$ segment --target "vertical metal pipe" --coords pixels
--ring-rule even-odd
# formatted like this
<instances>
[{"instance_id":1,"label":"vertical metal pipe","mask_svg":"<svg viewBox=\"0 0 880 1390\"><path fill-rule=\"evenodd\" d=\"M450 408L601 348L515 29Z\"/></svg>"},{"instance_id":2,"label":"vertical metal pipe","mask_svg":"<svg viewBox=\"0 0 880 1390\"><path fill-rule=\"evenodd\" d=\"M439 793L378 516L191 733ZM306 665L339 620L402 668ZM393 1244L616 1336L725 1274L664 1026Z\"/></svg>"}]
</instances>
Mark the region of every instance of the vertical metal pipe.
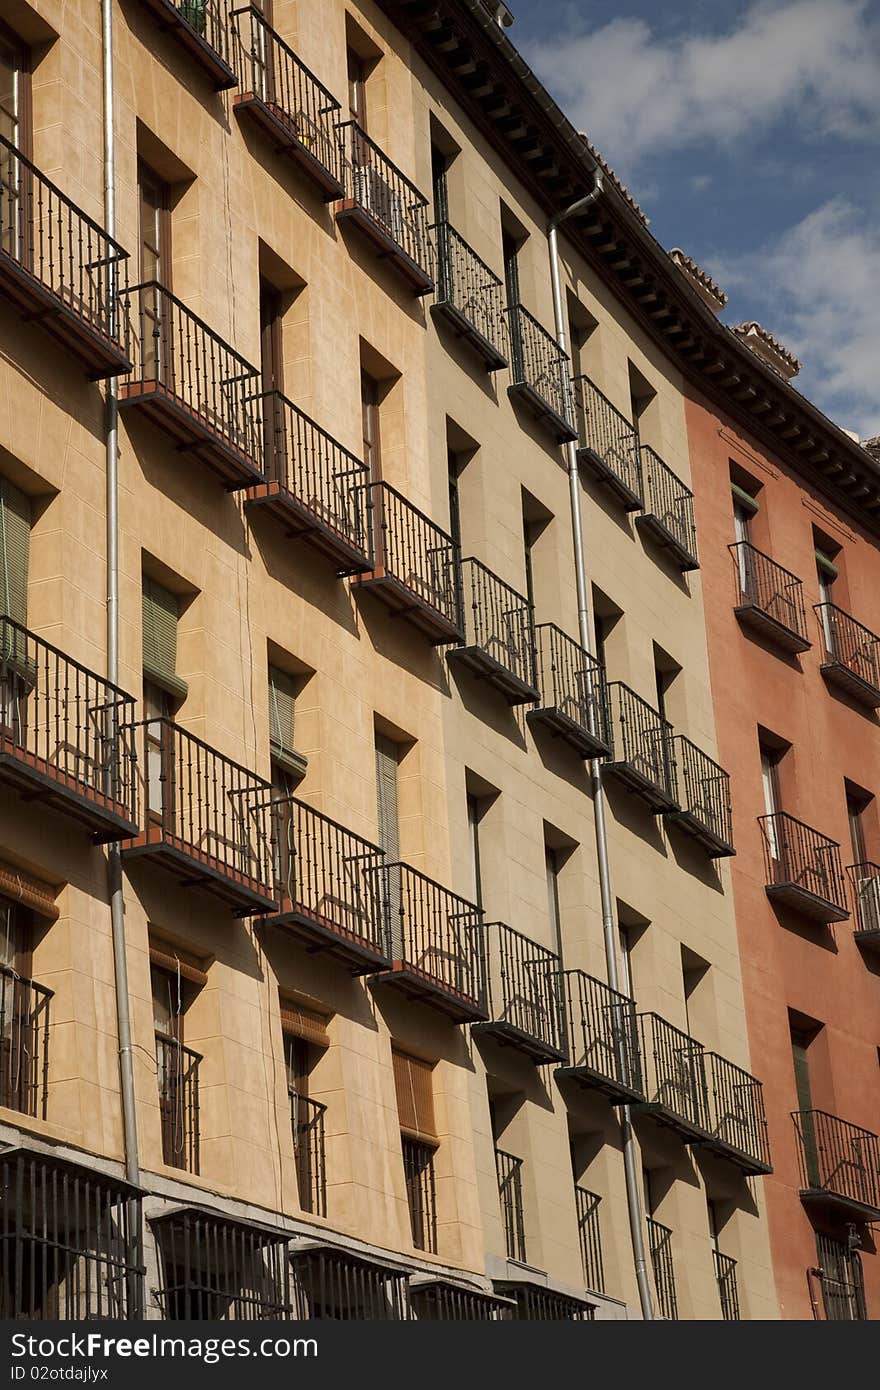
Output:
<instances>
[{"instance_id":1,"label":"vertical metal pipe","mask_svg":"<svg viewBox=\"0 0 880 1390\"><path fill-rule=\"evenodd\" d=\"M629 1105L623 1105L620 1114L628 1213L636 1279L643 1319L653 1321L654 1311L645 1250L637 1157ZM608 984L618 991L616 921L611 884L604 792L601 761L593 758L589 765L593 798L600 894ZM580 642L589 654L594 655L588 598L581 510L580 483L576 443L568 440L565 449L569 485ZM601 171L596 169L594 189L590 193L550 221L548 228L548 242L556 337L561 350L567 353L567 336L559 270L558 227L566 218L588 206L601 194L603 186Z\"/></svg>"}]
</instances>

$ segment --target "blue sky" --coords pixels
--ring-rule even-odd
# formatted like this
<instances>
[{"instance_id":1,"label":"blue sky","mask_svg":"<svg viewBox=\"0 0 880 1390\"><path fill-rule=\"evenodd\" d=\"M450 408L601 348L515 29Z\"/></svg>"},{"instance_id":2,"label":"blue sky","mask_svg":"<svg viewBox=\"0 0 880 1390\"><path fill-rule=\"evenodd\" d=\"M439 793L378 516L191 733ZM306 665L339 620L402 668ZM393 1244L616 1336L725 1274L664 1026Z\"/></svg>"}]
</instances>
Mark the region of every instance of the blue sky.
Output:
<instances>
[{"instance_id":1,"label":"blue sky","mask_svg":"<svg viewBox=\"0 0 880 1390\"><path fill-rule=\"evenodd\" d=\"M508 34L578 128L586 131L647 213L654 233L665 247L680 246L713 273L731 297L723 318L730 324L757 318L805 364L795 384L840 424L864 438L880 434L880 0L708 0L613 0L508 0L516 20Z\"/></svg>"}]
</instances>

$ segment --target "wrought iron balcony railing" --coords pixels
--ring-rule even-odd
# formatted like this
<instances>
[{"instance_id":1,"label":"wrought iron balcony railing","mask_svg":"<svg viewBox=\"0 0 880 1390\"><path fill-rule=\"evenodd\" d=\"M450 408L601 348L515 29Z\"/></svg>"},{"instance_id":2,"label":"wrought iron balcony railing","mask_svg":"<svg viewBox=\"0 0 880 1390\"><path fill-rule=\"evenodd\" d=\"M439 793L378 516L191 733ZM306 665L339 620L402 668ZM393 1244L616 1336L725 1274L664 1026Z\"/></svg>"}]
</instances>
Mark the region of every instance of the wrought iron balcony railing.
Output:
<instances>
[{"instance_id":1,"label":"wrought iron balcony railing","mask_svg":"<svg viewBox=\"0 0 880 1390\"><path fill-rule=\"evenodd\" d=\"M789 654L803 653L812 645L807 636L806 614L801 580L747 542L738 542L729 547L734 560L737 589L737 600L734 611L741 625L756 633L772 645Z\"/></svg>"},{"instance_id":2,"label":"wrought iron balcony railing","mask_svg":"<svg viewBox=\"0 0 880 1390\"><path fill-rule=\"evenodd\" d=\"M577 439L571 387L569 360L552 335L519 303L506 308L511 354L511 383L507 390L510 396L523 402L558 443Z\"/></svg>"},{"instance_id":3,"label":"wrought iron balcony railing","mask_svg":"<svg viewBox=\"0 0 880 1390\"><path fill-rule=\"evenodd\" d=\"M503 923L496 922L484 925L488 1022L473 1024L473 1031L488 1035L519 1048L539 1064L565 1059L565 1024L558 955Z\"/></svg>"},{"instance_id":4,"label":"wrought iron balcony railing","mask_svg":"<svg viewBox=\"0 0 880 1390\"><path fill-rule=\"evenodd\" d=\"M573 382L575 417L578 427L578 458L580 463L589 468L594 477L612 493L626 511L640 511L644 504L641 454L636 428L608 399L587 376L579 376Z\"/></svg>"},{"instance_id":5,"label":"wrought iron balcony railing","mask_svg":"<svg viewBox=\"0 0 880 1390\"><path fill-rule=\"evenodd\" d=\"M576 1184L575 1191L579 1235L585 1286L588 1291L604 1294L605 1288L601 1233L599 1218L599 1210L601 1197Z\"/></svg>"},{"instance_id":6,"label":"wrought iron balcony railing","mask_svg":"<svg viewBox=\"0 0 880 1390\"><path fill-rule=\"evenodd\" d=\"M865 1297L864 1280L859 1251L850 1247L849 1242L818 1234L817 1241L818 1268L815 1272L819 1278L822 1295L825 1320L867 1320L868 1316Z\"/></svg>"},{"instance_id":7,"label":"wrought iron balcony railing","mask_svg":"<svg viewBox=\"0 0 880 1390\"><path fill-rule=\"evenodd\" d=\"M731 1160L748 1175L768 1174L772 1171L767 1123L764 1106L762 1084L745 1071L714 1052L707 1052L704 1057L708 1085L711 1138L709 1147Z\"/></svg>"},{"instance_id":8,"label":"wrought iron balcony railing","mask_svg":"<svg viewBox=\"0 0 880 1390\"><path fill-rule=\"evenodd\" d=\"M869 862L848 866L847 871L849 876L854 910L855 939L865 948L880 951L880 865Z\"/></svg>"},{"instance_id":9,"label":"wrought iron balcony railing","mask_svg":"<svg viewBox=\"0 0 880 1390\"><path fill-rule=\"evenodd\" d=\"M199 1067L202 1056L181 1043L178 1039L158 1032L155 1038L163 1160L166 1164L198 1175L200 1170L200 1134Z\"/></svg>"},{"instance_id":10,"label":"wrought iron balcony railing","mask_svg":"<svg viewBox=\"0 0 880 1390\"><path fill-rule=\"evenodd\" d=\"M432 226L437 258L437 287L432 313L448 322L456 334L466 340L484 361L489 372L507 366L507 353L503 282L473 250L448 221L440 221Z\"/></svg>"},{"instance_id":11,"label":"wrought iron balcony railing","mask_svg":"<svg viewBox=\"0 0 880 1390\"><path fill-rule=\"evenodd\" d=\"M411 1316L409 1296L408 1272L396 1265L356 1255L331 1245L310 1243L295 1250L292 1256L294 1279L295 1315L297 1319L329 1319L344 1321L408 1320Z\"/></svg>"},{"instance_id":12,"label":"wrought iron balcony railing","mask_svg":"<svg viewBox=\"0 0 880 1390\"><path fill-rule=\"evenodd\" d=\"M19 1147L0 1154L0 1265L0 1319L46 1321L139 1320L144 1317L144 1277L141 1203L137 1190L105 1174Z\"/></svg>"},{"instance_id":13,"label":"wrought iron balcony railing","mask_svg":"<svg viewBox=\"0 0 880 1390\"><path fill-rule=\"evenodd\" d=\"M737 1261L713 1248L713 1262L721 1306L723 1321L740 1321L740 1310L736 1271Z\"/></svg>"},{"instance_id":14,"label":"wrought iron balcony railing","mask_svg":"<svg viewBox=\"0 0 880 1390\"><path fill-rule=\"evenodd\" d=\"M644 511L636 516L636 525L644 532L648 533L656 544L668 551L678 569L684 572L698 569L696 530L692 492L656 452L650 446L641 445Z\"/></svg>"},{"instance_id":15,"label":"wrought iron balcony railing","mask_svg":"<svg viewBox=\"0 0 880 1390\"><path fill-rule=\"evenodd\" d=\"M142 748L139 770L142 810L140 834L123 849L126 857L149 857L188 884L199 883L225 899L242 916L276 908L270 818L270 785L167 718L156 718L131 727L139 735Z\"/></svg>"},{"instance_id":16,"label":"wrought iron balcony railing","mask_svg":"<svg viewBox=\"0 0 880 1390\"><path fill-rule=\"evenodd\" d=\"M398 614L420 629L434 646L462 641L461 597L458 558L453 538L411 504L404 496L385 482L369 484L365 492L371 518L373 568L352 580L357 587L370 587L394 615Z\"/></svg>"},{"instance_id":17,"label":"wrought iron balcony railing","mask_svg":"<svg viewBox=\"0 0 880 1390\"><path fill-rule=\"evenodd\" d=\"M533 610L528 600L494 574L477 559L469 558L461 562L462 611L464 636L463 644L450 649L447 656L493 686L513 705L537 700Z\"/></svg>"},{"instance_id":18,"label":"wrought iron balcony railing","mask_svg":"<svg viewBox=\"0 0 880 1390\"><path fill-rule=\"evenodd\" d=\"M449 1321L488 1321L509 1320L514 1306L511 1300L499 1297L480 1289L466 1287L451 1280L427 1277L411 1283L411 1300L414 1313L418 1320Z\"/></svg>"},{"instance_id":19,"label":"wrought iron balcony railing","mask_svg":"<svg viewBox=\"0 0 880 1390\"><path fill-rule=\"evenodd\" d=\"M419 296L434 289L434 257L427 221L427 200L414 184L392 163L378 146L354 120L337 126L341 142L344 195L337 208L337 219L351 220L394 265Z\"/></svg>"},{"instance_id":20,"label":"wrought iron balcony railing","mask_svg":"<svg viewBox=\"0 0 880 1390\"><path fill-rule=\"evenodd\" d=\"M647 1101L644 1107L658 1122L674 1129L688 1141L711 1139L712 1124L707 1083L705 1050L702 1044L655 1013L640 1013L639 1017L641 1036L641 1045Z\"/></svg>"},{"instance_id":21,"label":"wrought iron balcony railing","mask_svg":"<svg viewBox=\"0 0 880 1390\"><path fill-rule=\"evenodd\" d=\"M788 814L782 812L758 818L763 836L766 884L765 889L768 897L822 924L846 920L849 916L839 844Z\"/></svg>"},{"instance_id":22,"label":"wrought iron balcony railing","mask_svg":"<svg viewBox=\"0 0 880 1390\"><path fill-rule=\"evenodd\" d=\"M0 966L0 1105L36 1118L46 1119L48 1085L50 1007L53 991L19 974L11 968Z\"/></svg>"},{"instance_id":23,"label":"wrought iron balcony railing","mask_svg":"<svg viewBox=\"0 0 880 1390\"><path fill-rule=\"evenodd\" d=\"M495 1156L500 1205L507 1258L522 1263L526 1263L526 1252L522 1184L522 1174L523 1160L496 1148Z\"/></svg>"},{"instance_id":24,"label":"wrought iron balcony railing","mask_svg":"<svg viewBox=\"0 0 880 1390\"><path fill-rule=\"evenodd\" d=\"M711 858L727 857L735 854L732 839L732 815L729 775L723 768L682 734L672 738L679 810L666 813L666 820L676 825L700 844Z\"/></svg>"},{"instance_id":25,"label":"wrought iron balcony railing","mask_svg":"<svg viewBox=\"0 0 880 1390\"><path fill-rule=\"evenodd\" d=\"M273 800L272 812L277 909L266 921L284 928L305 942L311 951L324 951L344 961L352 973L363 973L389 967L386 880L382 872L383 851L295 797Z\"/></svg>"},{"instance_id":26,"label":"wrought iron balcony railing","mask_svg":"<svg viewBox=\"0 0 880 1390\"><path fill-rule=\"evenodd\" d=\"M651 1217L647 1217L646 1221L655 1292L659 1313L663 1320L678 1320L677 1297L672 1246L672 1230Z\"/></svg>"},{"instance_id":27,"label":"wrought iron balcony railing","mask_svg":"<svg viewBox=\"0 0 880 1390\"><path fill-rule=\"evenodd\" d=\"M12 302L25 320L38 321L76 356L92 379L114 376L130 367L118 314L117 294L126 288L128 254L31 163L6 137L0 134L0 292Z\"/></svg>"},{"instance_id":28,"label":"wrought iron balcony railing","mask_svg":"<svg viewBox=\"0 0 880 1390\"><path fill-rule=\"evenodd\" d=\"M342 198L343 194L340 141L337 126L340 103L303 63L254 6L232 10L234 62L239 90L234 99L236 109L247 115L270 139L274 148L287 154L315 181L325 201Z\"/></svg>"},{"instance_id":29,"label":"wrought iron balcony railing","mask_svg":"<svg viewBox=\"0 0 880 1390\"><path fill-rule=\"evenodd\" d=\"M605 770L618 779L623 785L646 801L655 814L678 810L672 727L655 709L622 682L613 682L607 685L612 753Z\"/></svg>"},{"instance_id":30,"label":"wrought iron balcony railing","mask_svg":"<svg viewBox=\"0 0 880 1390\"><path fill-rule=\"evenodd\" d=\"M304 1212L323 1217L327 1216L327 1193L325 1147L325 1120L326 1106L290 1088L291 1124L299 1203Z\"/></svg>"},{"instance_id":31,"label":"wrought iron balcony railing","mask_svg":"<svg viewBox=\"0 0 880 1390\"><path fill-rule=\"evenodd\" d=\"M644 1088L635 1005L632 999L579 970L569 970L562 973L566 1021L567 1062L556 1075L569 1076L608 1095L614 1103L644 1100Z\"/></svg>"},{"instance_id":32,"label":"wrought iron balcony railing","mask_svg":"<svg viewBox=\"0 0 880 1390\"><path fill-rule=\"evenodd\" d=\"M396 986L408 997L423 1000L459 1022L478 1022L487 1019L485 969L481 910L405 863L394 863L379 871L384 881L389 917L389 957L392 969L374 975L374 982Z\"/></svg>"},{"instance_id":33,"label":"wrought iron balcony railing","mask_svg":"<svg viewBox=\"0 0 880 1390\"><path fill-rule=\"evenodd\" d=\"M498 1293L512 1301L513 1307L511 1315L513 1320L556 1321L589 1321L594 1319L596 1305L558 1292L544 1285L517 1280L496 1280L493 1285Z\"/></svg>"},{"instance_id":34,"label":"wrought iron balcony railing","mask_svg":"<svg viewBox=\"0 0 880 1390\"><path fill-rule=\"evenodd\" d=\"M291 1317L290 1282L287 1250L290 1231L273 1231L244 1221L212 1215L195 1207L178 1207L150 1221L157 1235L162 1283L156 1294L163 1319L172 1321L287 1320Z\"/></svg>"},{"instance_id":35,"label":"wrought iron balcony railing","mask_svg":"<svg viewBox=\"0 0 880 1390\"><path fill-rule=\"evenodd\" d=\"M402 1134L401 1139L405 1181L413 1245L417 1249L437 1254L437 1218L434 1167L434 1146Z\"/></svg>"},{"instance_id":36,"label":"wrought iron balcony railing","mask_svg":"<svg viewBox=\"0 0 880 1390\"><path fill-rule=\"evenodd\" d=\"M827 682L842 690L867 709L880 708L880 638L849 615L831 603L814 605L823 639L824 657L820 670Z\"/></svg>"},{"instance_id":37,"label":"wrought iron balcony railing","mask_svg":"<svg viewBox=\"0 0 880 1390\"><path fill-rule=\"evenodd\" d=\"M179 300L155 280L132 287L122 298L132 369L119 386L119 408L139 408L176 441L179 450L190 452L215 471L228 489L243 488L263 481L263 426L261 418L262 389L259 372Z\"/></svg>"},{"instance_id":38,"label":"wrought iron balcony railing","mask_svg":"<svg viewBox=\"0 0 880 1390\"><path fill-rule=\"evenodd\" d=\"M607 756L611 750L607 697L602 666L585 649L554 624L540 624L535 628L538 698L537 706L526 713L531 724L544 726L570 744L581 757L590 758Z\"/></svg>"},{"instance_id":39,"label":"wrought iron balcony railing","mask_svg":"<svg viewBox=\"0 0 880 1390\"><path fill-rule=\"evenodd\" d=\"M229 0L142 0L157 19L163 31L169 32L174 39L202 69L217 91L235 86L236 78L231 62L229 16Z\"/></svg>"},{"instance_id":40,"label":"wrought iron balcony railing","mask_svg":"<svg viewBox=\"0 0 880 1390\"><path fill-rule=\"evenodd\" d=\"M823 1111L810 1110L796 1112L792 1115L797 1136L802 1200L812 1205L827 1208L854 1219L873 1222L880 1220L880 1140L876 1134Z\"/></svg>"},{"instance_id":41,"label":"wrought iron balcony railing","mask_svg":"<svg viewBox=\"0 0 880 1390\"><path fill-rule=\"evenodd\" d=\"M0 616L0 779L48 802L88 825L99 841L117 840L133 835L137 827L134 768L134 744L128 724L134 712L134 699L11 619Z\"/></svg>"}]
</instances>

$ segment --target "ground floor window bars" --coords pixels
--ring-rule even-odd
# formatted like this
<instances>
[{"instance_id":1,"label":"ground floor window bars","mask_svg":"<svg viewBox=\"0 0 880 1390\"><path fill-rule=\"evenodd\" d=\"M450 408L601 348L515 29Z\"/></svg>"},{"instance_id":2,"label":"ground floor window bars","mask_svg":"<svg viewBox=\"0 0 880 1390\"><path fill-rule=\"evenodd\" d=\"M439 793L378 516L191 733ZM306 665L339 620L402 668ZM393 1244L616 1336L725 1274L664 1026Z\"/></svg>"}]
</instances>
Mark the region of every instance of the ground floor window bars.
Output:
<instances>
[{"instance_id":1,"label":"ground floor window bars","mask_svg":"<svg viewBox=\"0 0 880 1390\"><path fill-rule=\"evenodd\" d=\"M289 1235L212 1216L190 1207L154 1221L159 1249L163 1283L156 1295L165 1320L249 1320L286 1319L290 1317L289 1272L286 1249Z\"/></svg>"}]
</instances>

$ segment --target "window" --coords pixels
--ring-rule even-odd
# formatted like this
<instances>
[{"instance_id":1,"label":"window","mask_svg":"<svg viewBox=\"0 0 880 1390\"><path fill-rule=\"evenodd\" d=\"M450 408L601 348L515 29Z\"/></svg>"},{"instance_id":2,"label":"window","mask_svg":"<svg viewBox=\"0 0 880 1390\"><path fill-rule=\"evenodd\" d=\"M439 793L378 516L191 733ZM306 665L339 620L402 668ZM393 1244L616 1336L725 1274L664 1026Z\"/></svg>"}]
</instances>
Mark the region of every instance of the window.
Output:
<instances>
[{"instance_id":1,"label":"window","mask_svg":"<svg viewBox=\"0 0 880 1390\"><path fill-rule=\"evenodd\" d=\"M359 124L362 129L366 131L367 123L366 84L368 69L368 62L349 46L347 54L348 97L350 118Z\"/></svg>"},{"instance_id":2,"label":"window","mask_svg":"<svg viewBox=\"0 0 880 1390\"><path fill-rule=\"evenodd\" d=\"M379 845L385 852L387 861L391 864L400 860L400 845L398 795L398 775L399 747L391 738L377 732L375 736L375 751Z\"/></svg>"},{"instance_id":3,"label":"window","mask_svg":"<svg viewBox=\"0 0 880 1390\"><path fill-rule=\"evenodd\" d=\"M437 1253L437 1235L434 1169L434 1157L438 1145L433 1100L432 1064L393 1048L392 1059L401 1136L405 1179L414 1247L433 1253Z\"/></svg>"},{"instance_id":4,"label":"window","mask_svg":"<svg viewBox=\"0 0 880 1390\"><path fill-rule=\"evenodd\" d=\"M447 452L448 470L448 488L450 523L450 533L457 547L461 549L461 520L459 478L461 469L461 461L459 456L450 448Z\"/></svg>"},{"instance_id":5,"label":"window","mask_svg":"<svg viewBox=\"0 0 880 1390\"><path fill-rule=\"evenodd\" d=\"M768 850L772 859L780 859L780 847L778 826L774 818L782 812L782 799L780 786L779 767L784 751L759 737L762 786L765 814L769 819L764 822Z\"/></svg>"},{"instance_id":6,"label":"window","mask_svg":"<svg viewBox=\"0 0 880 1390\"><path fill-rule=\"evenodd\" d=\"M361 377L362 430L363 436L363 461L368 469L371 482L381 478L380 430L379 413L380 388L378 381L362 369Z\"/></svg>"},{"instance_id":7,"label":"window","mask_svg":"<svg viewBox=\"0 0 880 1390\"><path fill-rule=\"evenodd\" d=\"M826 1320L867 1320L862 1267L857 1245L849 1240L841 1241L822 1235L817 1235L818 1273L821 1285L825 1316Z\"/></svg>"},{"instance_id":8,"label":"window","mask_svg":"<svg viewBox=\"0 0 880 1390\"><path fill-rule=\"evenodd\" d=\"M284 391L283 369L282 308L282 295L272 284L261 276L259 304L260 320L260 344L262 384L264 391Z\"/></svg>"},{"instance_id":9,"label":"window","mask_svg":"<svg viewBox=\"0 0 880 1390\"><path fill-rule=\"evenodd\" d=\"M0 898L0 1104L26 1114L45 1116L45 1077L40 1073L47 1055L50 995L30 979L32 968L33 920L31 912L19 903Z\"/></svg>"},{"instance_id":10,"label":"window","mask_svg":"<svg viewBox=\"0 0 880 1390\"><path fill-rule=\"evenodd\" d=\"M293 1000L282 998L280 1002L282 1024L297 1185L300 1205L304 1211L326 1217L325 1105L311 1097L311 1075L323 1049L330 1045L326 1030L326 1017L310 1007Z\"/></svg>"},{"instance_id":11,"label":"window","mask_svg":"<svg viewBox=\"0 0 880 1390\"><path fill-rule=\"evenodd\" d=\"M282 795L289 795L305 773L308 759L296 751L294 738L295 732L295 713L297 682L295 677L277 667L270 664L268 671L270 745L273 790Z\"/></svg>"},{"instance_id":12,"label":"window","mask_svg":"<svg viewBox=\"0 0 880 1390\"><path fill-rule=\"evenodd\" d=\"M752 494L736 482L732 482L731 486L734 527L734 542L752 544L753 519L758 511L758 502Z\"/></svg>"},{"instance_id":13,"label":"window","mask_svg":"<svg viewBox=\"0 0 880 1390\"><path fill-rule=\"evenodd\" d=\"M27 157L30 153L29 106L30 88L29 53L13 33L0 23L0 134ZM3 220L4 226L14 230L14 220L9 215L11 210L7 208ZM3 160L0 160L0 182L7 193L7 180L3 176Z\"/></svg>"},{"instance_id":14,"label":"window","mask_svg":"<svg viewBox=\"0 0 880 1390\"><path fill-rule=\"evenodd\" d=\"M562 960L562 927L559 886L560 865L558 852L555 848L545 845L545 868L551 929L555 952Z\"/></svg>"},{"instance_id":15,"label":"window","mask_svg":"<svg viewBox=\"0 0 880 1390\"><path fill-rule=\"evenodd\" d=\"M471 859L472 885L472 902L482 909L483 903L480 857L479 824L481 813L480 805L476 796L472 794L467 794L467 808L469 843Z\"/></svg>"},{"instance_id":16,"label":"window","mask_svg":"<svg viewBox=\"0 0 880 1390\"><path fill-rule=\"evenodd\" d=\"M208 981L199 962L187 953L151 934L150 943L151 981L163 1161L168 1165L194 1173L199 1173L199 1067L201 1056L185 1045L185 1015L194 993Z\"/></svg>"},{"instance_id":17,"label":"window","mask_svg":"<svg viewBox=\"0 0 880 1390\"><path fill-rule=\"evenodd\" d=\"M187 686L177 675L178 624L180 603L178 596L150 577L145 575L142 582L142 659L144 680L166 692L172 702L186 698Z\"/></svg>"},{"instance_id":18,"label":"window","mask_svg":"<svg viewBox=\"0 0 880 1390\"><path fill-rule=\"evenodd\" d=\"M27 625L29 550L32 519L31 501L27 496L5 478L0 478L0 564L2 568L0 575L0 616L6 616L23 626Z\"/></svg>"},{"instance_id":19,"label":"window","mask_svg":"<svg viewBox=\"0 0 880 1390\"><path fill-rule=\"evenodd\" d=\"M658 399L656 389L630 361L628 365L629 377L631 417L638 434L639 444L650 443L652 435L657 432Z\"/></svg>"},{"instance_id":20,"label":"window","mask_svg":"<svg viewBox=\"0 0 880 1390\"><path fill-rule=\"evenodd\" d=\"M518 257L521 241L505 228L502 234L502 241L504 264L504 274L508 307L516 306L520 301L520 287Z\"/></svg>"},{"instance_id":21,"label":"window","mask_svg":"<svg viewBox=\"0 0 880 1390\"><path fill-rule=\"evenodd\" d=\"M852 862L856 865L868 862L867 842L865 820L867 810L871 800L866 794L857 792L847 787L846 801L851 848L853 857Z\"/></svg>"},{"instance_id":22,"label":"window","mask_svg":"<svg viewBox=\"0 0 880 1390\"><path fill-rule=\"evenodd\" d=\"M449 215L448 204L448 156L432 142L431 149L432 179L434 210L434 217L436 222L443 222L447 220Z\"/></svg>"}]
</instances>

